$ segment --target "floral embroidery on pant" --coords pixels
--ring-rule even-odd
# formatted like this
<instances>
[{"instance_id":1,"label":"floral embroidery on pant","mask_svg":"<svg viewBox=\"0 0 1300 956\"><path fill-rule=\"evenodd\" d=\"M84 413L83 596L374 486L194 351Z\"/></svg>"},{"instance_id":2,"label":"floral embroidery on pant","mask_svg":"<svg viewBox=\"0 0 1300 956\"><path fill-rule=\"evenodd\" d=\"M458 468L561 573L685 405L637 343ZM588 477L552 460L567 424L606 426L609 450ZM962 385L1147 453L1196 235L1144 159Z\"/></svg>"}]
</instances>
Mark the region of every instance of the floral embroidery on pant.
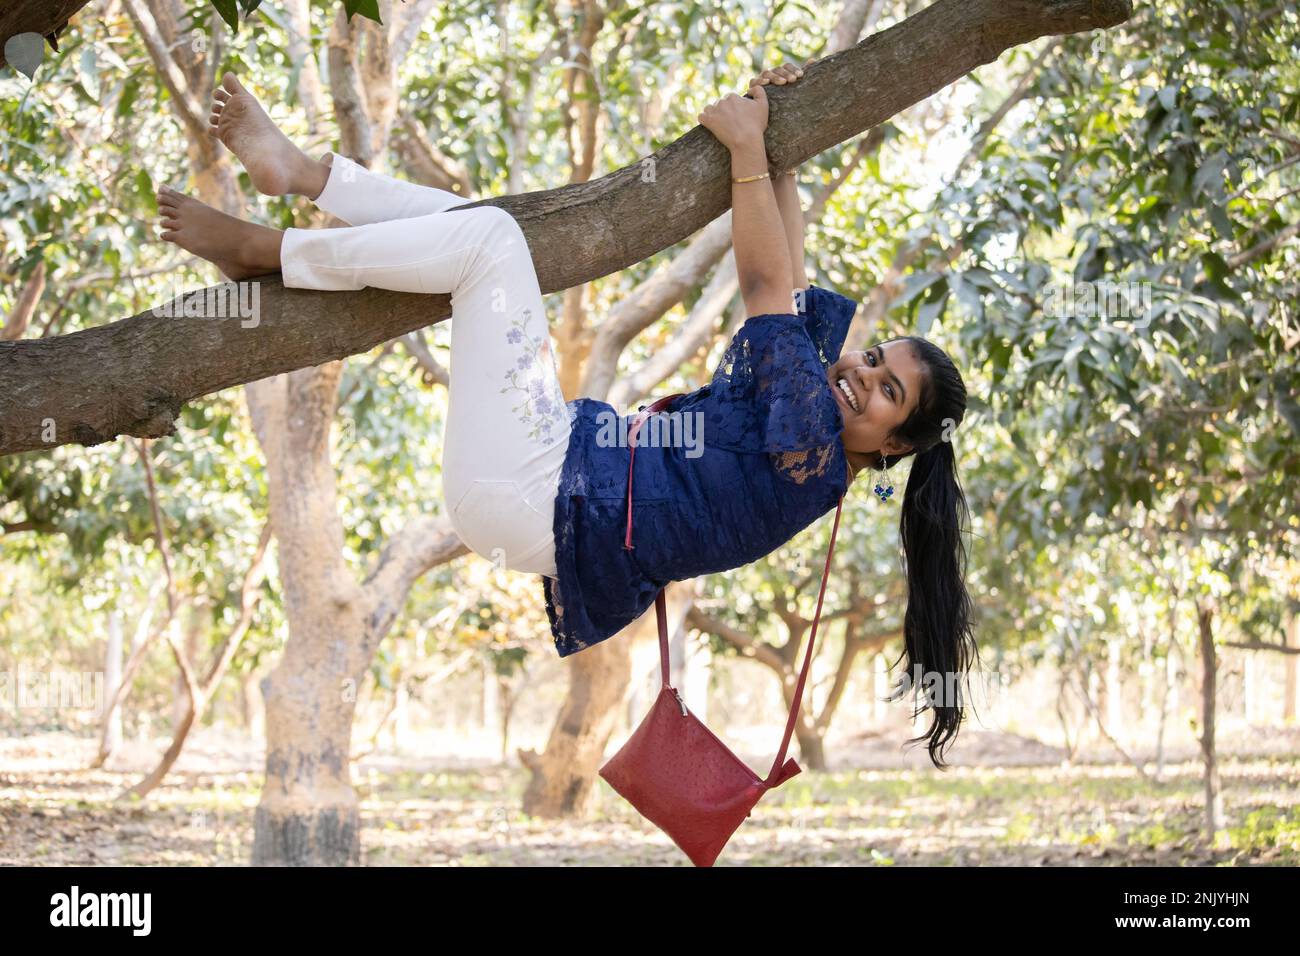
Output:
<instances>
[{"instance_id":1,"label":"floral embroidery on pant","mask_svg":"<svg viewBox=\"0 0 1300 956\"><path fill-rule=\"evenodd\" d=\"M552 439L567 419L567 412L555 368L548 330L538 340L527 331L533 315L530 309L525 309L512 322L506 334L507 341L514 345L523 345L515 364L506 371L507 386L501 389L502 394L515 390L523 393L522 402L513 409L530 428L530 438Z\"/></svg>"}]
</instances>

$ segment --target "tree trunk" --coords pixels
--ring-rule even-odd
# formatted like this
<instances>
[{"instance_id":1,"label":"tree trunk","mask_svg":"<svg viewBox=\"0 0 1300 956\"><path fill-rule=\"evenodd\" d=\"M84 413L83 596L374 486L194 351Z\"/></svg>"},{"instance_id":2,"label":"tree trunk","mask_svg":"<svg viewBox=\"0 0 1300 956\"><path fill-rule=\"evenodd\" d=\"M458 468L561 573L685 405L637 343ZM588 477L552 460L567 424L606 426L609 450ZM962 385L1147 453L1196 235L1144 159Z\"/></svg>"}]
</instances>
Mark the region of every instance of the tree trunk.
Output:
<instances>
[{"instance_id":1,"label":"tree trunk","mask_svg":"<svg viewBox=\"0 0 1300 956\"><path fill-rule=\"evenodd\" d=\"M275 275L256 280L257 315L220 318L162 317L149 310L127 319L64 336L0 344L0 455L75 442L92 446L124 434L153 438L173 433L179 408L192 398L295 369L317 366L370 348L449 316L449 299L374 289L340 292L286 289ZM1014 46L1045 35L1077 32L1120 24L1132 14L1129 0L941 0L906 20L810 67L799 84L771 89L772 114L765 140L772 171L789 168L891 117ZM531 249L543 293L564 289L622 269L673 245L714 219L729 206L729 152L704 127L697 127L655 154L599 179L546 191L481 201L506 208L520 222ZM648 165L656 171L649 187L641 175ZM203 290L180 297L192 306Z\"/></svg>"},{"instance_id":2,"label":"tree trunk","mask_svg":"<svg viewBox=\"0 0 1300 956\"><path fill-rule=\"evenodd\" d=\"M358 801L350 779L348 759L355 697L348 691L362 680L364 667L357 668L346 648L360 646L360 608L355 596L319 594L325 613L298 613L281 662L261 686L267 703L266 781L255 816L253 865L346 865L360 862Z\"/></svg>"},{"instance_id":3,"label":"tree trunk","mask_svg":"<svg viewBox=\"0 0 1300 956\"><path fill-rule=\"evenodd\" d=\"M137 622L126 664L112 681L106 680L105 696L106 718L101 724L101 737L96 756L90 763L90 770L104 766L111 755L110 737L115 721L119 731L124 731L123 701L126 689L122 685L131 683L140 664L144 646L151 640L151 628L153 617L153 608L164 584L164 579L160 576L152 585L147 601Z\"/></svg>"},{"instance_id":4,"label":"tree trunk","mask_svg":"<svg viewBox=\"0 0 1300 956\"><path fill-rule=\"evenodd\" d=\"M9 313L0 323L0 340L10 341L22 338L26 332L45 288L45 263L42 258L37 264L15 299L15 303Z\"/></svg>"},{"instance_id":5,"label":"tree trunk","mask_svg":"<svg viewBox=\"0 0 1300 956\"><path fill-rule=\"evenodd\" d=\"M250 738L257 739L264 735L264 703L260 688L261 678L255 671L241 677L241 712L245 731Z\"/></svg>"},{"instance_id":6,"label":"tree trunk","mask_svg":"<svg viewBox=\"0 0 1300 956\"><path fill-rule=\"evenodd\" d=\"M587 808L609 743L619 719L620 706L626 699L630 683L632 649L638 643L658 640L656 612L653 605L643 615L617 635L571 656L570 686L543 753L520 749L519 757L532 774L522 804L524 812L537 817L555 818L582 814ZM670 636L681 624L694 601L693 581L673 582L666 588L667 622ZM644 716L644 711L636 715L632 729Z\"/></svg>"},{"instance_id":7,"label":"tree trunk","mask_svg":"<svg viewBox=\"0 0 1300 956\"><path fill-rule=\"evenodd\" d=\"M691 702L689 707L701 721L708 723L709 707L709 693L714 663L711 647L706 641L687 642L683 656L685 665L681 691L685 699Z\"/></svg>"},{"instance_id":8,"label":"tree trunk","mask_svg":"<svg viewBox=\"0 0 1300 956\"><path fill-rule=\"evenodd\" d=\"M800 717L796 724L795 735L799 748L799 763L805 771L814 771L823 772L827 769L826 762L824 738L819 732L810 728L804 719L801 711ZM759 773L765 776L768 768L761 768Z\"/></svg>"},{"instance_id":9,"label":"tree trunk","mask_svg":"<svg viewBox=\"0 0 1300 956\"><path fill-rule=\"evenodd\" d=\"M351 783L348 757L357 695L367 664L361 653L366 642L362 589L343 561L343 531L328 441L340 371L339 362L320 369L303 370L246 389L255 431L267 461L270 518L275 540L289 634L282 658L261 686L266 704L266 782L255 818L254 864L339 865L360 862L358 802Z\"/></svg>"},{"instance_id":10,"label":"tree trunk","mask_svg":"<svg viewBox=\"0 0 1300 956\"><path fill-rule=\"evenodd\" d=\"M500 743L499 758L504 766L508 760L511 722L517 700L516 690L511 680L503 675L494 675L498 691L499 707L499 723L493 726L499 727L499 737Z\"/></svg>"},{"instance_id":11,"label":"tree trunk","mask_svg":"<svg viewBox=\"0 0 1300 956\"><path fill-rule=\"evenodd\" d=\"M253 383L245 391L257 438L267 462L271 526L278 546L278 561L289 633L282 659L262 685L266 703L266 782L255 817L254 864L341 865L360 863L358 800L350 780L351 735L358 690L373 654L402 607L413 582L429 568L468 551L439 521L427 517L412 521L390 539L372 573L360 583L346 561L335 470L330 456L329 436L337 405L341 362L330 362ZM395 67L408 41L389 35L388 28L357 18L351 24L340 8L334 17L329 44L330 86L341 131L340 151L368 165L386 143L395 108ZM358 62L359 36L365 36L366 56ZM408 16L422 16L423 7L413 7ZM354 315L358 328L369 323Z\"/></svg>"},{"instance_id":12,"label":"tree trunk","mask_svg":"<svg viewBox=\"0 0 1300 956\"><path fill-rule=\"evenodd\" d=\"M1160 705L1157 717L1153 777L1158 780L1162 777L1164 763L1164 743L1167 724L1170 712L1170 706L1174 693L1174 679L1173 649L1169 648L1166 654L1163 675L1163 684Z\"/></svg>"},{"instance_id":13,"label":"tree trunk","mask_svg":"<svg viewBox=\"0 0 1300 956\"><path fill-rule=\"evenodd\" d=\"M179 668L173 680L171 716L170 721L173 736L183 736L179 730L183 725L187 727L192 718L190 700L184 675ZM185 655L190 662L199 660L202 620L200 605L191 605L186 614L183 635L183 646Z\"/></svg>"},{"instance_id":14,"label":"tree trunk","mask_svg":"<svg viewBox=\"0 0 1300 956\"><path fill-rule=\"evenodd\" d=\"M652 609L622 633L572 656L569 690L543 753L520 748L518 755L530 772L530 779L523 798L523 812L536 817L557 818L583 814L588 808L598 770L604 763L605 751L629 683L631 633L649 626L654 627L654 613Z\"/></svg>"},{"instance_id":15,"label":"tree trunk","mask_svg":"<svg viewBox=\"0 0 1300 956\"><path fill-rule=\"evenodd\" d=\"M1214 606L1198 601L1196 605L1200 656L1202 668L1201 693L1201 732L1200 741L1204 770L1206 840L1213 845L1223 825L1223 804L1215 743L1217 663L1213 631Z\"/></svg>"},{"instance_id":16,"label":"tree trunk","mask_svg":"<svg viewBox=\"0 0 1300 956\"><path fill-rule=\"evenodd\" d=\"M101 764L111 758L121 744L122 738L122 722L120 708L111 706L122 677L122 657L123 641L121 615L115 609L109 616L105 658L104 692L105 710L101 717Z\"/></svg>"}]
</instances>

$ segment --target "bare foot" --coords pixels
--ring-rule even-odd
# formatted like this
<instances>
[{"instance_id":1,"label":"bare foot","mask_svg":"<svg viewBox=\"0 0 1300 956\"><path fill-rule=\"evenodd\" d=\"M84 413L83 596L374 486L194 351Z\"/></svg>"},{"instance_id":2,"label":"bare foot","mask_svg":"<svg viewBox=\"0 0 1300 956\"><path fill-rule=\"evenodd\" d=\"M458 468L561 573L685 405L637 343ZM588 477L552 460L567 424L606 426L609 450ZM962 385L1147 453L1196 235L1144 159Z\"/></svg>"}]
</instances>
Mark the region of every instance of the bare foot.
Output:
<instances>
[{"instance_id":1,"label":"bare foot","mask_svg":"<svg viewBox=\"0 0 1300 956\"><path fill-rule=\"evenodd\" d=\"M209 120L209 134L215 136L235 154L245 167L255 188L265 195L281 195L303 192L302 184L318 178L311 175L311 167L323 165L311 159L289 140L270 118L257 100L238 80L232 72L225 72L222 83L214 93L214 102Z\"/></svg>"},{"instance_id":2,"label":"bare foot","mask_svg":"<svg viewBox=\"0 0 1300 956\"><path fill-rule=\"evenodd\" d=\"M283 233L279 230L244 221L228 215L196 199L163 186L156 192L162 228L161 238L215 264L225 276L235 281L276 272L281 268L279 253Z\"/></svg>"}]
</instances>

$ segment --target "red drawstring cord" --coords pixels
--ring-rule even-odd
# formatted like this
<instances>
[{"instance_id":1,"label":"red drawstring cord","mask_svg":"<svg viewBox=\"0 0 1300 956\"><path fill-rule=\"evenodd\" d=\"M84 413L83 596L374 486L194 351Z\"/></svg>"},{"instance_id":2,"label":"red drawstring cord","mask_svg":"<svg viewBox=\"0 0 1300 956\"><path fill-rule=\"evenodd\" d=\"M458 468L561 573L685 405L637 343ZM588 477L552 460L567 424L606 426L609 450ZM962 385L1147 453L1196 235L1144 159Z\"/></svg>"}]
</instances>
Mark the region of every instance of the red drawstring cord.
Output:
<instances>
[{"instance_id":1,"label":"red drawstring cord","mask_svg":"<svg viewBox=\"0 0 1300 956\"><path fill-rule=\"evenodd\" d=\"M629 429L629 444L630 448L628 480L627 485L627 517L624 550L632 550L632 494L633 468L636 445L635 439L643 422L648 415L660 411L677 398L685 393L676 393L657 400L648 407L644 406L639 407L640 413Z\"/></svg>"},{"instance_id":2,"label":"red drawstring cord","mask_svg":"<svg viewBox=\"0 0 1300 956\"><path fill-rule=\"evenodd\" d=\"M639 416L629 433L630 450L629 461L626 529L624 549L629 550L633 549L632 540L632 497L631 493L632 487L633 463L635 451L635 435L643 418Z\"/></svg>"}]
</instances>

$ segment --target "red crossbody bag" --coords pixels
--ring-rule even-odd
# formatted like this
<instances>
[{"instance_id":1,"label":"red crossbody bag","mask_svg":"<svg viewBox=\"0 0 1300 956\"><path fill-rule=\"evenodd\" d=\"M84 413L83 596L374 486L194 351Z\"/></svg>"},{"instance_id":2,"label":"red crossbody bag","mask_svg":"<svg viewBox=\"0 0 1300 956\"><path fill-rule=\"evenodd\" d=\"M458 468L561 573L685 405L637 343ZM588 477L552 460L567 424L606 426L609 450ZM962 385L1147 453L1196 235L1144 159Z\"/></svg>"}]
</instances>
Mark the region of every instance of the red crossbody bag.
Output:
<instances>
[{"instance_id":1,"label":"red crossbody bag","mask_svg":"<svg viewBox=\"0 0 1300 956\"><path fill-rule=\"evenodd\" d=\"M662 829L696 866L710 866L765 792L780 786L802 770L794 759L785 757L795 726L814 647L829 569L843 504L842 496L837 509L810 637L779 752L766 779L761 779L688 709L677 690L671 686L665 593L661 590L655 600L661 668L661 689L648 714L619 750L599 771L601 777L650 821ZM645 418L679 397L681 393L657 400L636 419L629 432L628 516L625 548L631 549L632 467L636 447L635 436Z\"/></svg>"}]
</instances>

